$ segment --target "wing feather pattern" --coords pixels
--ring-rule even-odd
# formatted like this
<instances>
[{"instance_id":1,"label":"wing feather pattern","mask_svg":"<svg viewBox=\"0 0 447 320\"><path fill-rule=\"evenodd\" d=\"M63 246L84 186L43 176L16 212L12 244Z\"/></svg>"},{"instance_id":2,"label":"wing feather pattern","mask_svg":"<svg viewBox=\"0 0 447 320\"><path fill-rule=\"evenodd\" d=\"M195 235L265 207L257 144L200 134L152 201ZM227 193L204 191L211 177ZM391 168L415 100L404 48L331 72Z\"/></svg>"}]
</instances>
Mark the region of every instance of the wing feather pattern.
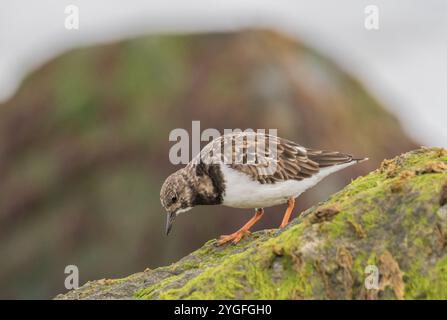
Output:
<instances>
[{"instance_id":1,"label":"wing feather pattern","mask_svg":"<svg viewBox=\"0 0 447 320\"><path fill-rule=\"evenodd\" d=\"M304 147L292 141L271 135L249 132L243 132L224 135L210 142L201 152L200 156L202 160L222 162L231 168L249 176L254 180L262 184L272 184L278 182L289 180L302 180L311 177L319 172L321 168L325 168L340 164L347 163L355 160L351 155L340 152L310 149ZM197 157L194 161L198 161Z\"/></svg>"}]
</instances>

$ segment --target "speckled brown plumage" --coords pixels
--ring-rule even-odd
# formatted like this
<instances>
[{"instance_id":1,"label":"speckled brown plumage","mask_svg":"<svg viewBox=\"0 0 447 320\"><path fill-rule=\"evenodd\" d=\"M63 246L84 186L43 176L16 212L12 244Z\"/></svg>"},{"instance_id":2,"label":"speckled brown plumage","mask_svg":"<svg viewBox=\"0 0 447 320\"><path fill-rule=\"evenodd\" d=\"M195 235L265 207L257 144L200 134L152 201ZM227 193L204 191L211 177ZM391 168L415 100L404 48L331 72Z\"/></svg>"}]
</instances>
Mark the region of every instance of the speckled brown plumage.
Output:
<instances>
[{"instance_id":1,"label":"speckled brown plumage","mask_svg":"<svg viewBox=\"0 0 447 320\"><path fill-rule=\"evenodd\" d=\"M354 160L351 155L337 152L309 149L302 146L292 141L271 135L246 132L223 135L214 140L203 149L200 155L193 160L190 165L194 165L201 162L222 162L227 164L231 168L248 175L254 180L262 184L269 183L267 184L290 180L301 180L310 177L319 172L320 168L325 168L331 166L348 162ZM273 170L267 170L270 164Z\"/></svg>"}]
</instances>

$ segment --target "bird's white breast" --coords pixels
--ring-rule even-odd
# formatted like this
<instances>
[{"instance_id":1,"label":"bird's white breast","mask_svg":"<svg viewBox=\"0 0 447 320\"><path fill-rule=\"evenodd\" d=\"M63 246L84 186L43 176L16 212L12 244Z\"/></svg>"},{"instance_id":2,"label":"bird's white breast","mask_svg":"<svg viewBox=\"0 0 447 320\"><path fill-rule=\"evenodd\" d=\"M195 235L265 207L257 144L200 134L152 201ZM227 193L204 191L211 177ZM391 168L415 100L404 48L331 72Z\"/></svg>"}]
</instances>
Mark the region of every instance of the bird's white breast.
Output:
<instances>
[{"instance_id":1,"label":"bird's white breast","mask_svg":"<svg viewBox=\"0 0 447 320\"><path fill-rule=\"evenodd\" d=\"M230 207L243 208L263 208L285 203L292 196L295 198L308 189L314 186L325 177L333 173L356 163L356 161L321 169L320 172L313 176L302 180L289 180L282 182L277 182L273 184L262 184L254 180L249 176L236 170L230 168L224 164L221 165L221 170L225 180L225 191L222 204Z\"/></svg>"}]
</instances>

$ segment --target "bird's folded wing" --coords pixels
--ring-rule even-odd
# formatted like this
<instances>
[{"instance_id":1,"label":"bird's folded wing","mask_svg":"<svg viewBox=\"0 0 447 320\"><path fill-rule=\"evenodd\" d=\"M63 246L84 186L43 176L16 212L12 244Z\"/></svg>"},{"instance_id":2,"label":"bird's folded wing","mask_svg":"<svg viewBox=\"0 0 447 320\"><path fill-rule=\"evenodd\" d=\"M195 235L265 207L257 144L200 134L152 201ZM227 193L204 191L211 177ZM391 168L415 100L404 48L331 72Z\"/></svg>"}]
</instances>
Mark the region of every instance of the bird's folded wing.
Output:
<instances>
[{"instance_id":1,"label":"bird's folded wing","mask_svg":"<svg viewBox=\"0 0 447 320\"><path fill-rule=\"evenodd\" d=\"M271 135L247 132L224 135L208 144L201 152L201 160L210 162L215 161L219 162L231 168L249 176L254 180L264 184L271 184L282 181L291 180L300 180L311 177L319 172L320 168L323 168L352 161L352 156L338 152L334 152L308 149L292 141ZM199 161L198 156L193 162Z\"/></svg>"}]
</instances>

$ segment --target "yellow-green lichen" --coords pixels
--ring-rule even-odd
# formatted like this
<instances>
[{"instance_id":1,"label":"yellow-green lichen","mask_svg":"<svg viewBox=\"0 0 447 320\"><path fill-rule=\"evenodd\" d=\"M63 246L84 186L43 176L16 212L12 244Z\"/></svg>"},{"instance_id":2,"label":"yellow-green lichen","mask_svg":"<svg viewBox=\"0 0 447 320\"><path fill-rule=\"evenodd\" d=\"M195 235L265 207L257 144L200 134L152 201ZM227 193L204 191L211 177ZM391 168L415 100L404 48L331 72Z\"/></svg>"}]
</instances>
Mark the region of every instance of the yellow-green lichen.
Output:
<instances>
[{"instance_id":1,"label":"yellow-green lichen","mask_svg":"<svg viewBox=\"0 0 447 320\"><path fill-rule=\"evenodd\" d=\"M407 284L405 296L406 299L440 299L444 300L447 299L447 257L444 257L434 265L424 271L425 261L417 261L406 274Z\"/></svg>"}]
</instances>

